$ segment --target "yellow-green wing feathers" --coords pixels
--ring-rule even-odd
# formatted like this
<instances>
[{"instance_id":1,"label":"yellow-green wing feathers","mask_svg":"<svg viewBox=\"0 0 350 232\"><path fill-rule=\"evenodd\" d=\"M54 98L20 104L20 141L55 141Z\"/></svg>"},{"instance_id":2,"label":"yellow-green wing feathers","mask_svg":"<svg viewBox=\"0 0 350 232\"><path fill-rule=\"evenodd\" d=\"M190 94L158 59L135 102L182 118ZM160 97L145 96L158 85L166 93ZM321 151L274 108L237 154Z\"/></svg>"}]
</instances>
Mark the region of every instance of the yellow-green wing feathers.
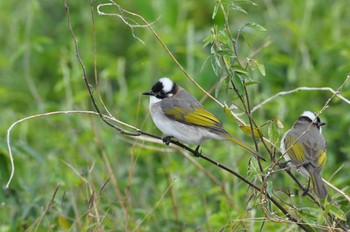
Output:
<instances>
[{"instance_id":1,"label":"yellow-green wing feathers","mask_svg":"<svg viewBox=\"0 0 350 232\"><path fill-rule=\"evenodd\" d=\"M194 111L185 115L185 120L188 122L192 124L195 124L199 126L210 127L215 126L222 123L211 113L204 108L196 108Z\"/></svg>"},{"instance_id":2,"label":"yellow-green wing feathers","mask_svg":"<svg viewBox=\"0 0 350 232\"><path fill-rule=\"evenodd\" d=\"M285 140L286 150L289 149L288 154L294 163L300 164L306 161L305 159L305 155L306 153L304 148L302 144L298 142L296 143L295 144L296 139L294 137L290 136L286 136ZM291 147L290 149L288 148Z\"/></svg>"},{"instance_id":3,"label":"yellow-green wing feathers","mask_svg":"<svg viewBox=\"0 0 350 232\"><path fill-rule=\"evenodd\" d=\"M189 108L174 107L170 109L163 109L164 114L170 118L175 119L175 120L186 124L200 126L205 127L209 127L213 129L217 129L222 128L220 121L216 118L216 116L211 113L204 108L200 107L195 109Z\"/></svg>"},{"instance_id":4,"label":"yellow-green wing feathers","mask_svg":"<svg viewBox=\"0 0 350 232\"><path fill-rule=\"evenodd\" d=\"M308 162L308 161L317 168L320 167L322 168L324 166L326 159L326 155L325 148L321 150L318 150L314 148L311 144L309 144L301 139L299 141L295 142L297 138L293 136L287 135L284 140L285 144L285 149L288 150L288 154L292 161L296 164L300 164Z\"/></svg>"},{"instance_id":5,"label":"yellow-green wing feathers","mask_svg":"<svg viewBox=\"0 0 350 232\"><path fill-rule=\"evenodd\" d=\"M326 159L326 153L327 152L323 151L320 156L319 156L317 160L317 164L319 167L323 167L325 165Z\"/></svg>"}]
</instances>

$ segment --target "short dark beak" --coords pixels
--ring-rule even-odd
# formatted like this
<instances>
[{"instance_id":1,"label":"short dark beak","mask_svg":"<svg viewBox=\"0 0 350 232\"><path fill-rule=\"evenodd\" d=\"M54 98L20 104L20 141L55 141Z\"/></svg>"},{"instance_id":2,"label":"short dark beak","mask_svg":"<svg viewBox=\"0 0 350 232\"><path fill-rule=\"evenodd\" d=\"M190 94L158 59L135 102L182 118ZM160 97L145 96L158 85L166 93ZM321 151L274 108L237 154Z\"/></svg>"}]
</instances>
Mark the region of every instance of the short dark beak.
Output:
<instances>
[{"instance_id":1,"label":"short dark beak","mask_svg":"<svg viewBox=\"0 0 350 232\"><path fill-rule=\"evenodd\" d=\"M154 96L155 95L153 91L146 91L148 92L144 92L143 95Z\"/></svg>"},{"instance_id":2,"label":"short dark beak","mask_svg":"<svg viewBox=\"0 0 350 232\"><path fill-rule=\"evenodd\" d=\"M326 123L325 122L321 122L319 123L318 124L319 127L326 125Z\"/></svg>"}]
</instances>

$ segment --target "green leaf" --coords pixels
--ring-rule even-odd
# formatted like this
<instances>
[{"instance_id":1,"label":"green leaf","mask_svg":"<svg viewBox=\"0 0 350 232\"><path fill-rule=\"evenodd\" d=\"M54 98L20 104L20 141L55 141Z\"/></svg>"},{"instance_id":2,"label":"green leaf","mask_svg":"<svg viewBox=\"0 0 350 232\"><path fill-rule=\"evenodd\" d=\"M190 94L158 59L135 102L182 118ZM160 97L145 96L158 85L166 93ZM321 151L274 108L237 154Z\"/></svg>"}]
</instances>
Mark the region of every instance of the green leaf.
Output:
<instances>
[{"instance_id":1,"label":"green leaf","mask_svg":"<svg viewBox=\"0 0 350 232\"><path fill-rule=\"evenodd\" d=\"M200 72L203 72L203 70L207 65L208 63L211 59L211 55L210 55L208 56L207 56L201 65L200 70Z\"/></svg>"},{"instance_id":2,"label":"green leaf","mask_svg":"<svg viewBox=\"0 0 350 232\"><path fill-rule=\"evenodd\" d=\"M344 221L348 220L346 219L346 215L345 212L344 212L336 206L332 204L329 204L327 207L328 210L335 216L339 219L343 221Z\"/></svg>"},{"instance_id":3,"label":"green leaf","mask_svg":"<svg viewBox=\"0 0 350 232\"><path fill-rule=\"evenodd\" d=\"M212 35L208 35L203 41L203 47L205 47L212 43L213 41L213 36Z\"/></svg>"},{"instance_id":4,"label":"green leaf","mask_svg":"<svg viewBox=\"0 0 350 232\"><path fill-rule=\"evenodd\" d=\"M251 127L247 125L245 126L240 126L240 128L245 134L250 135L252 134L251 129ZM255 128L254 128L253 132L255 137L259 137L264 135L263 134L259 129Z\"/></svg>"},{"instance_id":5,"label":"green leaf","mask_svg":"<svg viewBox=\"0 0 350 232\"><path fill-rule=\"evenodd\" d=\"M220 77L220 73L221 73L223 69L219 58L216 54L212 54L211 59L211 63L213 70L218 77Z\"/></svg>"},{"instance_id":6,"label":"green leaf","mask_svg":"<svg viewBox=\"0 0 350 232\"><path fill-rule=\"evenodd\" d=\"M252 60L257 67L259 71L262 75L263 76L267 75L266 74L265 70L265 66L258 61L259 60L252 59L251 62Z\"/></svg>"},{"instance_id":7,"label":"green leaf","mask_svg":"<svg viewBox=\"0 0 350 232\"><path fill-rule=\"evenodd\" d=\"M226 56L230 56L230 57L234 56L235 58L235 56L231 50L227 49L219 49L221 50L217 50L216 53L219 55Z\"/></svg>"},{"instance_id":8,"label":"green leaf","mask_svg":"<svg viewBox=\"0 0 350 232\"><path fill-rule=\"evenodd\" d=\"M253 81L247 81L246 83L245 81L245 86L256 85L254 84L258 84L261 82Z\"/></svg>"},{"instance_id":9,"label":"green leaf","mask_svg":"<svg viewBox=\"0 0 350 232\"><path fill-rule=\"evenodd\" d=\"M248 23L243 26L243 28L246 27L253 28L260 31L266 31L268 30L259 24L252 22L250 22Z\"/></svg>"},{"instance_id":10,"label":"green leaf","mask_svg":"<svg viewBox=\"0 0 350 232\"><path fill-rule=\"evenodd\" d=\"M225 79L226 78L221 78L217 84L215 88L215 97L217 98L218 95L223 82Z\"/></svg>"},{"instance_id":11,"label":"green leaf","mask_svg":"<svg viewBox=\"0 0 350 232\"><path fill-rule=\"evenodd\" d=\"M280 136L278 127L276 123L272 121L271 122L270 124L269 122L268 133L268 137L271 142L275 145L278 144Z\"/></svg>"},{"instance_id":12,"label":"green leaf","mask_svg":"<svg viewBox=\"0 0 350 232\"><path fill-rule=\"evenodd\" d=\"M234 4L230 4L230 8L233 10L243 12L243 13L248 14L248 12L243 9L243 8L239 6Z\"/></svg>"},{"instance_id":13,"label":"green leaf","mask_svg":"<svg viewBox=\"0 0 350 232\"><path fill-rule=\"evenodd\" d=\"M220 31L218 35L217 36L217 40L219 41L223 44L227 44L231 42L231 40L228 34L224 31Z\"/></svg>"},{"instance_id":14,"label":"green leaf","mask_svg":"<svg viewBox=\"0 0 350 232\"><path fill-rule=\"evenodd\" d=\"M244 93L244 86L239 74L235 73L237 74L235 75L231 78L232 84L235 90L237 90L239 95L243 95Z\"/></svg>"},{"instance_id":15,"label":"green leaf","mask_svg":"<svg viewBox=\"0 0 350 232\"><path fill-rule=\"evenodd\" d=\"M210 54L215 55L216 53L215 47L213 46L211 46L210 49Z\"/></svg>"},{"instance_id":16,"label":"green leaf","mask_svg":"<svg viewBox=\"0 0 350 232\"><path fill-rule=\"evenodd\" d=\"M237 65L235 65L231 67L234 72L236 73L243 74L247 74L248 73L247 70L242 67L243 66Z\"/></svg>"},{"instance_id":17,"label":"green leaf","mask_svg":"<svg viewBox=\"0 0 350 232\"><path fill-rule=\"evenodd\" d=\"M266 186L266 190L269 195L272 196L274 194L273 191L273 185L272 181L268 181Z\"/></svg>"},{"instance_id":18,"label":"green leaf","mask_svg":"<svg viewBox=\"0 0 350 232\"><path fill-rule=\"evenodd\" d=\"M213 14L212 15L212 19L214 19L216 17L218 9L218 5L217 3L214 7Z\"/></svg>"}]
</instances>

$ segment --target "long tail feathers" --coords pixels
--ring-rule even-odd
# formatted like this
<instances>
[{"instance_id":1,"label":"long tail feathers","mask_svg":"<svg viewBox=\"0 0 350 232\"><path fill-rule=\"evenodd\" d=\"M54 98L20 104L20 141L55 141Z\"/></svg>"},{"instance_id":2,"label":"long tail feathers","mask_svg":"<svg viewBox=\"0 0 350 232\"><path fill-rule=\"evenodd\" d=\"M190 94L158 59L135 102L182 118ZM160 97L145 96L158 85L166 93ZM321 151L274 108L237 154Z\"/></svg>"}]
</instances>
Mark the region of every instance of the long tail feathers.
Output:
<instances>
[{"instance_id":1,"label":"long tail feathers","mask_svg":"<svg viewBox=\"0 0 350 232\"><path fill-rule=\"evenodd\" d=\"M233 137L233 136L228 134L227 136L226 134L226 138L231 141L240 146L251 153L258 158L262 159L262 160L266 161L266 159L260 155L257 151L253 150L252 148L242 141L237 138Z\"/></svg>"},{"instance_id":2,"label":"long tail feathers","mask_svg":"<svg viewBox=\"0 0 350 232\"><path fill-rule=\"evenodd\" d=\"M311 181L312 183L315 194L321 199L325 199L327 196L327 200L330 201L331 201L331 199L325 186L321 176L320 173L316 172L309 172Z\"/></svg>"}]
</instances>

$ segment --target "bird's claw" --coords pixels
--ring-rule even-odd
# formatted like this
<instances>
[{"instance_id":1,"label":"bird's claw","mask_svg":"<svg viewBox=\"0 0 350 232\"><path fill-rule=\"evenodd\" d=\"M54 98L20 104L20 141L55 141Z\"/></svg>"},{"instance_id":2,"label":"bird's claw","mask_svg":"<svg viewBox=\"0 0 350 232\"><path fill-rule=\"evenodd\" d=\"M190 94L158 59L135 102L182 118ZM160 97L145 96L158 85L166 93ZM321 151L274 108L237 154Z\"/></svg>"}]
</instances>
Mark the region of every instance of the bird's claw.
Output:
<instances>
[{"instance_id":1,"label":"bird's claw","mask_svg":"<svg viewBox=\"0 0 350 232\"><path fill-rule=\"evenodd\" d=\"M172 136L166 136L162 138L162 141L167 145L169 145L171 141L171 139L174 137Z\"/></svg>"},{"instance_id":2,"label":"bird's claw","mask_svg":"<svg viewBox=\"0 0 350 232\"><path fill-rule=\"evenodd\" d=\"M289 162L291 162L290 159L289 161L281 162L278 163L278 166L282 169L287 168Z\"/></svg>"},{"instance_id":3,"label":"bird's claw","mask_svg":"<svg viewBox=\"0 0 350 232\"><path fill-rule=\"evenodd\" d=\"M307 187L303 189L303 194L302 195L303 197L307 195L309 191L310 187L310 179L309 177L308 186Z\"/></svg>"},{"instance_id":4,"label":"bird's claw","mask_svg":"<svg viewBox=\"0 0 350 232\"><path fill-rule=\"evenodd\" d=\"M303 197L307 195L309 191L309 187L305 188L304 187L302 195Z\"/></svg>"},{"instance_id":5,"label":"bird's claw","mask_svg":"<svg viewBox=\"0 0 350 232\"><path fill-rule=\"evenodd\" d=\"M198 145L195 150L194 157L200 157L201 155L201 151L199 150L200 146L201 145Z\"/></svg>"}]
</instances>

